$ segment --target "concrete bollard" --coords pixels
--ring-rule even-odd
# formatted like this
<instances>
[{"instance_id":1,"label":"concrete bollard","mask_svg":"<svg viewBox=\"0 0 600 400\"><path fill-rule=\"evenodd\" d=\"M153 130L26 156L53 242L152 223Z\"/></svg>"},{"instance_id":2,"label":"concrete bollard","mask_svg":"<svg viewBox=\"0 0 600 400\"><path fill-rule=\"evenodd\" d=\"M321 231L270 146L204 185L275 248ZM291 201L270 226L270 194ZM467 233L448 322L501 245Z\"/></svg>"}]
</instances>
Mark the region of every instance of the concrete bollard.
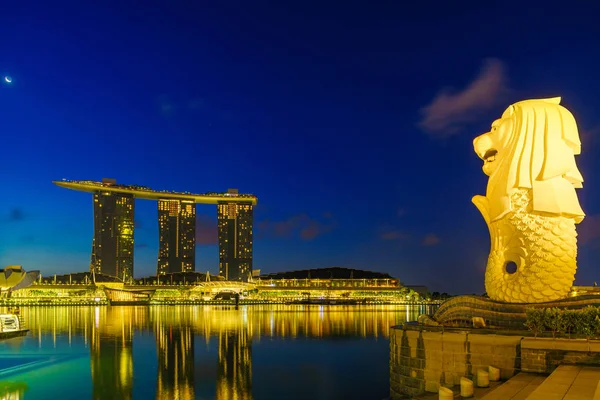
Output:
<instances>
[{"instance_id":1,"label":"concrete bollard","mask_svg":"<svg viewBox=\"0 0 600 400\"><path fill-rule=\"evenodd\" d=\"M500 369L492 366L489 366L488 370L489 376L489 381L491 381L496 382L500 380Z\"/></svg>"},{"instance_id":2,"label":"concrete bollard","mask_svg":"<svg viewBox=\"0 0 600 400\"><path fill-rule=\"evenodd\" d=\"M448 388L444 387L440 387L439 390L439 400L453 400L454 398L454 394L452 390Z\"/></svg>"},{"instance_id":3,"label":"concrete bollard","mask_svg":"<svg viewBox=\"0 0 600 400\"><path fill-rule=\"evenodd\" d=\"M477 386L480 387L488 387L489 385L489 375L487 371L478 368L477 373Z\"/></svg>"},{"instance_id":4,"label":"concrete bollard","mask_svg":"<svg viewBox=\"0 0 600 400\"><path fill-rule=\"evenodd\" d=\"M474 388L473 381L465 377L461 377L460 380L460 393L461 397L465 398L472 397L474 393Z\"/></svg>"}]
</instances>

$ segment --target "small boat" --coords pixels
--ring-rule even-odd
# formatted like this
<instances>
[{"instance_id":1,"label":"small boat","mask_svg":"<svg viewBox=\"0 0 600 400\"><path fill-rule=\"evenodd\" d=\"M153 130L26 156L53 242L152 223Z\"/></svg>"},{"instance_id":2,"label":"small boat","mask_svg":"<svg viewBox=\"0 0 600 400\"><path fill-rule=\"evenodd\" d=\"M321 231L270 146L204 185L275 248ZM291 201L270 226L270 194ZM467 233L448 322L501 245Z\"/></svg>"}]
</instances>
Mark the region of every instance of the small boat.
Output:
<instances>
[{"instance_id":1,"label":"small boat","mask_svg":"<svg viewBox=\"0 0 600 400\"><path fill-rule=\"evenodd\" d=\"M30 329L26 329L19 315L15 313L9 313L5 314L0 314L0 339L6 339L26 335L29 330Z\"/></svg>"}]
</instances>

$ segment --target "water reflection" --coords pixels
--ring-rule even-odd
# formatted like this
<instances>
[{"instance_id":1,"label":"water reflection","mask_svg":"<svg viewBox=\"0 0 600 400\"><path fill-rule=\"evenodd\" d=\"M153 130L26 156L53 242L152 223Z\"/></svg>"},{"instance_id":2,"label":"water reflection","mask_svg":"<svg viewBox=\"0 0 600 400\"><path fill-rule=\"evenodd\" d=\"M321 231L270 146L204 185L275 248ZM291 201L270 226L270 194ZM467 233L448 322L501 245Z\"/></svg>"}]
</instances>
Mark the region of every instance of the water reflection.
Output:
<instances>
[{"instance_id":1,"label":"water reflection","mask_svg":"<svg viewBox=\"0 0 600 400\"><path fill-rule=\"evenodd\" d=\"M169 323L161 323L161 318L162 314L158 313L155 326L156 332L156 343L158 355L158 368L156 394L157 399L165 398L174 399L189 400L195 398L194 389L194 335L191 327L185 325Z\"/></svg>"},{"instance_id":2,"label":"water reflection","mask_svg":"<svg viewBox=\"0 0 600 400\"><path fill-rule=\"evenodd\" d=\"M252 340L245 329L238 332L223 332L219 334L218 355L218 374L216 390L216 400L252 400Z\"/></svg>"},{"instance_id":3,"label":"water reflection","mask_svg":"<svg viewBox=\"0 0 600 400\"><path fill-rule=\"evenodd\" d=\"M94 323L89 333L91 368L91 373L93 385L93 399L117 398L126 400L132 399L133 367L132 349L134 328L131 309L123 308L103 308L94 308Z\"/></svg>"},{"instance_id":4,"label":"water reflection","mask_svg":"<svg viewBox=\"0 0 600 400\"><path fill-rule=\"evenodd\" d=\"M46 398L51 391L40 388L51 384L34 376L52 376L54 381L66 380L74 384L60 387L61 398L128 399L136 398L245 400L281 397L273 392L273 388L299 385L304 390L310 390L310 385L302 385L302 376L287 375L287 382L277 382L266 366L283 351L300 359L310 355L315 343L322 343L338 338L350 339L350 343L344 345L343 358L364 347L366 355L376 348L379 360L370 379L363 371L358 378L380 382L381 389L370 388L370 394L378 390L386 397L388 386L387 341L377 343L377 339L388 339L389 327L430 311L424 307L406 309L399 306L293 306L248 306L239 308L210 306L133 307L53 307L25 308L21 310L31 330L27 337L0 342L0 352L9 356L0 362L0 380L27 383L26 399ZM343 369L348 362L344 360L326 345L317 350L335 365L314 365L315 369L331 374L331 370ZM342 382L329 382L337 391L348 390L348 376ZM258 369L253 368L253 352L259 356ZM319 398L317 394L308 392L297 396ZM18 369L18 364L28 365L28 370ZM358 388L364 386L359 379L354 379ZM331 348L341 349L337 341ZM274 346L280 346L277 351L269 350Z\"/></svg>"}]
</instances>

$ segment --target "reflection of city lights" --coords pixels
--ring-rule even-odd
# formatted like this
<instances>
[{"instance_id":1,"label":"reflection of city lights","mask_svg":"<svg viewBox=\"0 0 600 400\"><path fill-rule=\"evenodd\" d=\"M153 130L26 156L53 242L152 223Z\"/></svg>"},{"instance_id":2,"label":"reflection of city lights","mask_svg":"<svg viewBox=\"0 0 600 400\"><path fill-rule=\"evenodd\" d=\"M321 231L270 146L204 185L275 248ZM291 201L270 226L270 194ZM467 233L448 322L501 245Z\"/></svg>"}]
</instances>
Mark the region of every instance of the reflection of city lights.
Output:
<instances>
[{"instance_id":1,"label":"reflection of city lights","mask_svg":"<svg viewBox=\"0 0 600 400\"><path fill-rule=\"evenodd\" d=\"M157 398L189 400L194 398L194 377L201 372L194 365L195 344L202 347L211 340L218 344L217 400L252 400L252 343L263 337L292 338L318 338L339 337L388 338L390 326L417 319L419 314L432 312L431 307L412 305L400 306L384 305L347 306L343 305L255 305L236 308L229 306L108 307L31 307L22 309L23 316L30 324L30 334L43 350L52 346L54 337L57 337L57 349L61 348L61 337L65 339L72 330L74 348L84 344L91 356L91 377L94 387L93 398L118 398L131 399L133 395L133 369L134 357L133 344L141 332L142 336L154 335L157 363L155 379Z\"/></svg>"}]
</instances>

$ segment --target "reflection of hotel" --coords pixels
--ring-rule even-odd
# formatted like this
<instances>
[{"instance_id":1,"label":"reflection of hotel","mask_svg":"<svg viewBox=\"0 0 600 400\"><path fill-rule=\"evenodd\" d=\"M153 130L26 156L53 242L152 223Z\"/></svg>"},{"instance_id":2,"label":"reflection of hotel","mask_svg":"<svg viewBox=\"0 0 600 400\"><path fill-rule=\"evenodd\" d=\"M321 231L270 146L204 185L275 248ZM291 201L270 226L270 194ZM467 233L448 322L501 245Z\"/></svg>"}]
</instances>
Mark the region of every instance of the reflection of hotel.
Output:
<instances>
[{"instance_id":1,"label":"reflection of hotel","mask_svg":"<svg viewBox=\"0 0 600 400\"><path fill-rule=\"evenodd\" d=\"M105 308L96 307L94 320L91 331L90 345L91 367L91 373L93 385L93 399L132 399L133 371L132 342L135 321L130 308Z\"/></svg>"},{"instance_id":2,"label":"reflection of hotel","mask_svg":"<svg viewBox=\"0 0 600 400\"><path fill-rule=\"evenodd\" d=\"M157 390L156 395L156 399L168 399L191 400L195 399L194 386L194 336L191 327L175 326L168 324L157 324L155 328L158 358Z\"/></svg>"},{"instance_id":3,"label":"reflection of hotel","mask_svg":"<svg viewBox=\"0 0 600 400\"><path fill-rule=\"evenodd\" d=\"M131 399L133 395L133 336L141 334L150 340L151 348L156 342L157 372L145 370L149 374L136 378L136 389L141 385L149 388L147 397L152 397L151 392L156 388L156 399L195 399L195 392L211 391L216 378L216 390L207 397L222 400L251 400L253 378L252 337L316 337L320 338L343 337L389 337L389 327L405 320L414 320L421 314L432 312L424 307L408 307L404 309L387 306L372 306L363 308L306 306L258 306L252 307L196 307L182 306L160 307L26 307L22 309L23 316L30 323L31 337L40 342L40 348L53 345L60 349L61 341L67 341L74 348L84 346L90 350L90 364L85 359L84 365L90 365L94 399ZM207 350L208 358L193 357L202 350L204 339L208 343L211 337L218 338L218 363L213 357L215 352ZM135 361L137 369L149 358L142 356Z\"/></svg>"},{"instance_id":4,"label":"reflection of hotel","mask_svg":"<svg viewBox=\"0 0 600 400\"><path fill-rule=\"evenodd\" d=\"M251 338L247 329L244 327L235 331L223 331L219 333L218 372L216 391L216 400L252 400L252 349Z\"/></svg>"}]
</instances>

